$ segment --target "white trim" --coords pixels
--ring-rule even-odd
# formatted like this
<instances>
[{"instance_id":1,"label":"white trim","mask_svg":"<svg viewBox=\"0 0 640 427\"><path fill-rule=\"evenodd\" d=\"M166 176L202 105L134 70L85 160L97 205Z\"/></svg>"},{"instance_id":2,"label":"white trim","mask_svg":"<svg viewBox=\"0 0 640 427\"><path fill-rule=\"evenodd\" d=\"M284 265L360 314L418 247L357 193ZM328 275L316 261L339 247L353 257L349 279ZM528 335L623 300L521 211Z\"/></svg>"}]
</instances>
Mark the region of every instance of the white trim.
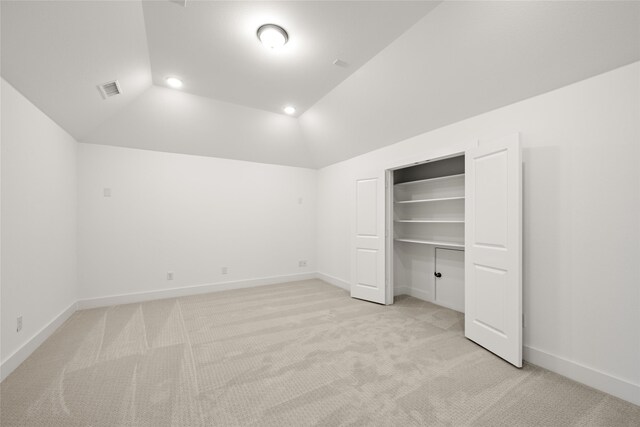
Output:
<instances>
[{"instance_id":1,"label":"white trim","mask_svg":"<svg viewBox=\"0 0 640 427\"><path fill-rule=\"evenodd\" d=\"M306 280L316 278L316 273L304 273L298 274L243 280L197 285L135 293L83 299L78 300L78 310L85 309L108 306L141 302L155 300L201 294L221 291L254 287L296 281Z\"/></svg>"},{"instance_id":2,"label":"white trim","mask_svg":"<svg viewBox=\"0 0 640 427\"><path fill-rule=\"evenodd\" d=\"M429 297L429 293L425 291L414 290L409 287L399 286L394 286L394 296L403 295L409 295L426 301L430 301ZM338 287L347 291L350 291L350 283L347 281L331 275L325 273L317 272L315 277L337 287Z\"/></svg>"},{"instance_id":3,"label":"white trim","mask_svg":"<svg viewBox=\"0 0 640 427\"><path fill-rule=\"evenodd\" d=\"M394 296L405 295L410 295L410 289L409 287L399 286L394 286Z\"/></svg>"},{"instance_id":4,"label":"white trim","mask_svg":"<svg viewBox=\"0 0 640 427\"><path fill-rule=\"evenodd\" d=\"M408 294L411 296L421 300L429 302L433 302L431 299L430 292L422 290L409 287L408 290Z\"/></svg>"},{"instance_id":5,"label":"white trim","mask_svg":"<svg viewBox=\"0 0 640 427\"><path fill-rule=\"evenodd\" d=\"M590 367L585 366L579 363L565 359L525 345L524 348L524 359L530 363L544 368L573 380L622 399L640 406L640 386Z\"/></svg>"},{"instance_id":6,"label":"white trim","mask_svg":"<svg viewBox=\"0 0 640 427\"><path fill-rule=\"evenodd\" d=\"M77 302L73 302L72 304L55 317L20 347L5 359L0 365L0 383L7 377L23 362L48 338L77 310Z\"/></svg>"},{"instance_id":7,"label":"white trim","mask_svg":"<svg viewBox=\"0 0 640 427\"><path fill-rule=\"evenodd\" d=\"M347 291L350 291L350 283L344 280L321 272L316 272L316 278L324 281L334 286L338 287Z\"/></svg>"},{"instance_id":8,"label":"white trim","mask_svg":"<svg viewBox=\"0 0 640 427\"><path fill-rule=\"evenodd\" d=\"M200 294L219 291L252 287L317 278L345 290L350 291L350 283L344 280L324 273L317 272L229 282L201 285L131 294L119 295L97 298L80 300L71 304L23 345L1 363L0 368L0 381L4 380L12 372L25 360L71 316L76 310L118 304L147 301L157 299ZM640 406L640 386L597 370L529 346L524 346L524 358L528 363L536 365L578 382ZM429 292L405 287L398 287L396 295L407 294L429 302Z\"/></svg>"},{"instance_id":9,"label":"white trim","mask_svg":"<svg viewBox=\"0 0 640 427\"><path fill-rule=\"evenodd\" d=\"M410 286L397 286L397 284L394 288L394 296L403 295L408 295L413 297L424 301L431 302L430 293L427 291L413 288Z\"/></svg>"},{"instance_id":10,"label":"white trim","mask_svg":"<svg viewBox=\"0 0 640 427\"><path fill-rule=\"evenodd\" d=\"M523 349L524 353L524 358L528 363L536 365L573 380L640 406L640 386L597 370L568 360L525 345ZM430 292L403 286L396 286L394 290L395 296L405 294L431 303ZM328 283L346 290L350 290L350 284L342 279L319 272L315 276Z\"/></svg>"}]
</instances>

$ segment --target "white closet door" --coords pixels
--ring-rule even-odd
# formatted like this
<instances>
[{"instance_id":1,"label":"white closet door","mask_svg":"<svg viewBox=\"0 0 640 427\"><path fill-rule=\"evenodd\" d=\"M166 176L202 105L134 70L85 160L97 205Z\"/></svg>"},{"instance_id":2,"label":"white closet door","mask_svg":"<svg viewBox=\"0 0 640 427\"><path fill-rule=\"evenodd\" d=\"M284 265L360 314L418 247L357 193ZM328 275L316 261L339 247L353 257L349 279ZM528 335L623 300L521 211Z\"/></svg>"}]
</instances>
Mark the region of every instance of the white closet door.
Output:
<instances>
[{"instance_id":1,"label":"white closet door","mask_svg":"<svg viewBox=\"0 0 640 427\"><path fill-rule=\"evenodd\" d=\"M467 152L465 156L466 181L465 232L465 336L518 367L522 367L522 209L521 153L519 135L515 134L480 146Z\"/></svg>"},{"instance_id":2,"label":"white closet door","mask_svg":"<svg viewBox=\"0 0 640 427\"><path fill-rule=\"evenodd\" d=\"M386 304L385 268L385 175L382 171L357 179L355 183L355 199L356 203L355 218L353 224L351 297L383 304Z\"/></svg>"}]
</instances>

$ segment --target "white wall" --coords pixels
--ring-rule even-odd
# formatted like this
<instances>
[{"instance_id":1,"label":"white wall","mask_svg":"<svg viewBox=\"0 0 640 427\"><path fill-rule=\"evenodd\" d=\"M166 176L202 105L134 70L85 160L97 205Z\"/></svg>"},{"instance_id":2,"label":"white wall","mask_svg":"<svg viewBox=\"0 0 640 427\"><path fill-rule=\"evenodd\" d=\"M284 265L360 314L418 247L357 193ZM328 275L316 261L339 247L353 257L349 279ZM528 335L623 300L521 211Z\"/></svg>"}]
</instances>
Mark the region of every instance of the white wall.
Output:
<instances>
[{"instance_id":1,"label":"white wall","mask_svg":"<svg viewBox=\"0 0 640 427\"><path fill-rule=\"evenodd\" d=\"M124 294L147 293L157 297L172 295L161 291L192 286L312 273L315 269L316 200L316 170L309 169L88 144L80 144L78 177L79 187L79 268L80 300L87 300ZM111 197L103 197L104 188L111 188ZM299 260L307 260L307 267L298 267ZM171 282L166 276L170 270L175 274ZM221 274L222 267L228 267L228 275Z\"/></svg>"},{"instance_id":2,"label":"white wall","mask_svg":"<svg viewBox=\"0 0 640 427\"><path fill-rule=\"evenodd\" d=\"M73 312L77 293L76 260L76 168L77 144L74 139L2 79L1 86L2 127L1 132L1 192L2 196L1 215L2 252L1 267L1 354L3 374L14 367L10 359L44 328L63 314ZM23 316L23 330L16 333L16 318Z\"/></svg>"},{"instance_id":3,"label":"white wall","mask_svg":"<svg viewBox=\"0 0 640 427\"><path fill-rule=\"evenodd\" d=\"M599 387L640 403L640 221L640 84L640 63L636 63L530 99L480 115L322 169L318 176L318 272L347 282L350 276L349 225L353 204L350 196L354 179L360 171L382 168L422 153L426 159L441 150L475 139L484 141L518 131L522 134L524 166L524 298L526 354L539 361L547 356L547 366L571 376L569 369L579 373L572 377L592 376L595 380L581 379L594 385L603 378L618 389Z\"/></svg>"},{"instance_id":4,"label":"white wall","mask_svg":"<svg viewBox=\"0 0 640 427\"><path fill-rule=\"evenodd\" d=\"M640 60L640 2L597 1L460 1L444 1L300 116L300 123L316 165L323 167L385 146L567 85Z\"/></svg>"}]
</instances>

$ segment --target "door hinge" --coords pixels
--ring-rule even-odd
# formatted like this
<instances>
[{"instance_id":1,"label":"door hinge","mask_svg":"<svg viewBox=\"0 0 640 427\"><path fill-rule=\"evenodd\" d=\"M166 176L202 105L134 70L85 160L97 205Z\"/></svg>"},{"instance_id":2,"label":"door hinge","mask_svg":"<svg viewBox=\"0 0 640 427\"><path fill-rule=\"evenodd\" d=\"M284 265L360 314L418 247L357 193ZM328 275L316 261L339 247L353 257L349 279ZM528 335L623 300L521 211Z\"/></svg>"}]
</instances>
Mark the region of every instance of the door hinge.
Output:
<instances>
[{"instance_id":1,"label":"door hinge","mask_svg":"<svg viewBox=\"0 0 640 427\"><path fill-rule=\"evenodd\" d=\"M525 326L525 315L526 314L522 313L522 328L526 327Z\"/></svg>"}]
</instances>

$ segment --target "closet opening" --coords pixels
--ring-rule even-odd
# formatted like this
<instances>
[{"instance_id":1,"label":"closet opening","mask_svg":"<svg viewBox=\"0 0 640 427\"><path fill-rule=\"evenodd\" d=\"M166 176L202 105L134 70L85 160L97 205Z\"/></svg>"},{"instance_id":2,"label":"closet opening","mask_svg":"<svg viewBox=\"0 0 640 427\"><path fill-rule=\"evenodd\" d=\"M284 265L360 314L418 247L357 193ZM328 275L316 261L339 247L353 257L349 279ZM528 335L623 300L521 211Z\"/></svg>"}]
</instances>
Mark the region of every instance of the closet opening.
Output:
<instances>
[{"instance_id":1,"label":"closet opening","mask_svg":"<svg viewBox=\"0 0 640 427\"><path fill-rule=\"evenodd\" d=\"M465 266L464 262L465 234L465 153L455 155L414 164L389 171L392 184L388 188L388 200L391 205L387 221L390 251L392 256L388 258L391 284L395 294L407 294L464 313L464 288Z\"/></svg>"}]
</instances>

